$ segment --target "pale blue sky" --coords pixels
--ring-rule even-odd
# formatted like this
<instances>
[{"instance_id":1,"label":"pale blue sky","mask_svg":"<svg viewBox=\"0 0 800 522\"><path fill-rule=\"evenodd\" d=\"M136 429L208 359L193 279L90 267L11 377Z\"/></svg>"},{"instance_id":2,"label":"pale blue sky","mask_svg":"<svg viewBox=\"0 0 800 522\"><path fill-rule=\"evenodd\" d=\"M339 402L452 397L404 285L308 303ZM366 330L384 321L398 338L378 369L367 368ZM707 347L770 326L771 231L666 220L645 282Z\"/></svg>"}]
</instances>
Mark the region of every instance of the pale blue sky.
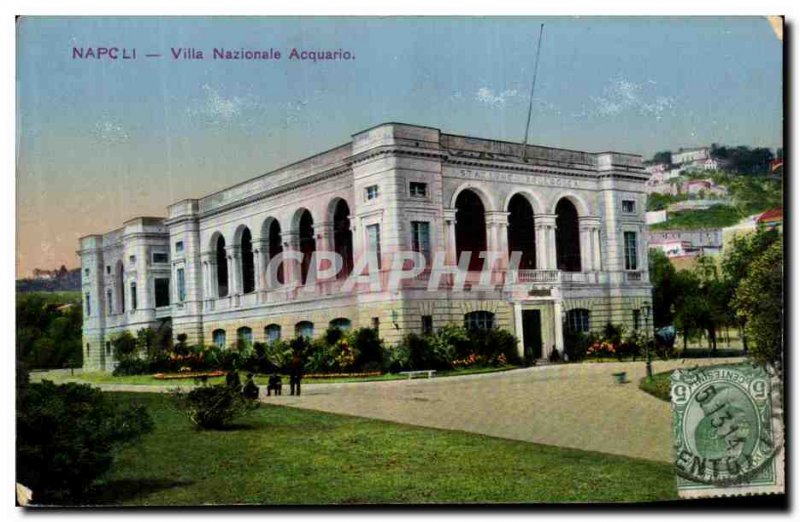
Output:
<instances>
[{"instance_id":1,"label":"pale blue sky","mask_svg":"<svg viewBox=\"0 0 800 522\"><path fill-rule=\"evenodd\" d=\"M139 214L163 215L167 204L186 197L197 197L347 141L351 134L384 121L400 121L437 127L447 132L518 141L522 140L539 23L545 23L531 138L532 143L591 151L614 150L650 155L657 150L716 143L782 147L782 46L764 18L569 18L26 18L18 27L18 270L62 264L76 266L77 237L119 226L123 220ZM210 61L212 47L278 48L284 55L282 61ZM72 60L72 46L115 46L138 49L136 61ZM287 61L290 48L350 50L357 58L352 61L302 63ZM173 61L169 47L196 47L207 53L204 61ZM147 52L164 54L159 60L142 57Z\"/></svg>"}]
</instances>

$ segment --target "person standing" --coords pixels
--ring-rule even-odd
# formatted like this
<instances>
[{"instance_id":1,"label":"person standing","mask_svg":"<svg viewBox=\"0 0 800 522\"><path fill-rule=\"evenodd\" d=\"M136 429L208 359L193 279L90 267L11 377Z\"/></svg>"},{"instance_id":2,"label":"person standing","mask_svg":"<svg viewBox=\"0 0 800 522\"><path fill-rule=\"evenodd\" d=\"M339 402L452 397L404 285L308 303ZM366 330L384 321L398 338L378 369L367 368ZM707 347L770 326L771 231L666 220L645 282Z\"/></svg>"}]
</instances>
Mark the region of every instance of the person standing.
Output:
<instances>
[{"instance_id":1,"label":"person standing","mask_svg":"<svg viewBox=\"0 0 800 522\"><path fill-rule=\"evenodd\" d=\"M303 364L299 355L295 351L290 366L290 395L295 395L299 396L301 393L301 381L303 369Z\"/></svg>"}]
</instances>

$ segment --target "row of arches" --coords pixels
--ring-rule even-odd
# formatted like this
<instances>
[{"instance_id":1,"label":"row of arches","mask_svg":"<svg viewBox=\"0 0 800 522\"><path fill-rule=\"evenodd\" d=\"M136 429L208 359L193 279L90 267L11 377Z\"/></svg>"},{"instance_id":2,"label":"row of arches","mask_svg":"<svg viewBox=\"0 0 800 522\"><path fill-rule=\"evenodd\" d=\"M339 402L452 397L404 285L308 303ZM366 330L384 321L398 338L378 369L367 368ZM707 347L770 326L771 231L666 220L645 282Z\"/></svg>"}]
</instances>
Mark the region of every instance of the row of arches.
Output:
<instances>
[{"instance_id":1,"label":"row of arches","mask_svg":"<svg viewBox=\"0 0 800 522\"><path fill-rule=\"evenodd\" d=\"M455 237L457 258L461 257L462 252L473 252L469 266L470 271L482 269L483 260L477 257L477 253L487 251L486 209L480 196L471 189L464 189L458 195L455 201L456 214ZM521 252L520 269L535 269L537 264L537 245L534 210L529 200L521 194L515 194L510 198L506 210L508 214L507 240L509 252ZM569 198L565 197L559 200L555 208L556 217L555 229L556 268L564 271L581 272L581 251L578 212L574 203Z\"/></svg>"},{"instance_id":2,"label":"row of arches","mask_svg":"<svg viewBox=\"0 0 800 522\"><path fill-rule=\"evenodd\" d=\"M311 210L300 207L291 220L291 230L284 232L279 221L272 217L266 219L261 226L259 252L265 265L257 267L253 232L245 225L240 225L235 231L230 246L220 232L213 233L209 247L215 259L215 272L209 272L209 279L215 283L216 297L227 297L231 292L234 279L230 271L235 270L237 292L252 293L259 287L258 280L270 260L283 252L287 241L292 241L292 248L303 254L299 267L291 267L281 264L275 276L279 284L284 284L289 270L293 270L291 278L305 285L311 268L312 254L319 248L316 227L323 225L315 222ZM543 207L534 196L519 191L508 199L504 211L507 215L506 240L509 254L521 252L520 269L550 268L571 272L582 271L581 233L578 216L587 213L586 204L567 194L555 202L555 216L549 215L546 224L555 235L540 235L537 220L542 217L534 210ZM455 226L450 236L455 245L456 260L465 252L472 252L469 265L469 270L482 270L484 261L478 254L490 248L487 232L487 215L486 196L477 188L465 187L454 196ZM329 222L324 223L326 228L325 249L333 249L344 262L343 269L338 272L338 277L347 278L353 270L353 235L350 219L350 207L344 198L334 198L328 206ZM236 251L238 255L230 256L231 250Z\"/></svg>"},{"instance_id":3,"label":"row of arches","mask_svg":"<svg viewBox=\"0 0 800 522\"><path fill-rule=\"evenodd\" d=\"M343 259L343 267L339 274L339 278L345 278L351 273L353 266L353 241L350 220L350 207L344 199L338 199L333 203L332 224L332 235L333 249ZM305 285L310 268L311 256L317 249L317 241L314 229L315 225L311 212L303 207L297 213L294 220L295 229L289 232L296 235L296 248L303 256L300 266L300 282ZM256 272L252 232L247 226L241 225L234 235L234 246L240 253L239 260L242 292L246 294L256 290ZM230 291L230 278L228 262L229 247L221 233L215 233L212 237L211 249L214 253L216 264L216 277L217 297L226 297ZM265 241L265 264L284 251L283 233L278 219L268 218L262 226L261 236ZM283 285L285 278L285 266L280 264L276 275L277 281Z\"/></svg>"}]
</instances>

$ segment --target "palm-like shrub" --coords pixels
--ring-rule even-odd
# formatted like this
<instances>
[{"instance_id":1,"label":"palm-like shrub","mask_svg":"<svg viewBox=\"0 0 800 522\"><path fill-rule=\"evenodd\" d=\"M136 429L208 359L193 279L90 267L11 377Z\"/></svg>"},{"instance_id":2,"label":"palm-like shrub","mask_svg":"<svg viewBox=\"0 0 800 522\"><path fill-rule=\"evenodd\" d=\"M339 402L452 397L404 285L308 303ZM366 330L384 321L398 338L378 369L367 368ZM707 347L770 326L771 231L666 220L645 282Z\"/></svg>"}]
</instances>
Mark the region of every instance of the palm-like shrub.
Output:
<instances>
[{"instance_id":1,"label":"palm-like shrub","mask_svg":"<svg viewBox=\"0 0 800 522\"><path fill-rule=\"evenodd\" d=\"M230 425L233 420L249 413L258 407L258 402L248 398L243 393L241 382L236 379L228 378L226 384L200 386L188 392L177 390L173 392L173 397L178 408L184 412L197 429L222 429Z\"/></svg>"}]
</instances>

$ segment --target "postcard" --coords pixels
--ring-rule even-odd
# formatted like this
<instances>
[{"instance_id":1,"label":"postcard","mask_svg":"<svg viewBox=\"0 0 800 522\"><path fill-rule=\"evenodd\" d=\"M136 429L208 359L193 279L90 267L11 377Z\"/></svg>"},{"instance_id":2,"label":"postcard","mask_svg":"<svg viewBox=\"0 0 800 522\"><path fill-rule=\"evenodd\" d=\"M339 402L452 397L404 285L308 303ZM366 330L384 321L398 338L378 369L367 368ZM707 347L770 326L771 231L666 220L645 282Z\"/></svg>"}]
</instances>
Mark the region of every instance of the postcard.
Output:
<instances>
[{"instance_id":1,"label":"postcard","mask_svg":"<svg viewBox=\"0 0 800 522\"><path fill-rule=\"evenodd\" d=\"M16 496L18 506L255 506L536 505L683 507L727 498L785 503L784 340L784 20L779 17L249 17L22 16L17 19Z\"/></svg>"}]
</instances>

